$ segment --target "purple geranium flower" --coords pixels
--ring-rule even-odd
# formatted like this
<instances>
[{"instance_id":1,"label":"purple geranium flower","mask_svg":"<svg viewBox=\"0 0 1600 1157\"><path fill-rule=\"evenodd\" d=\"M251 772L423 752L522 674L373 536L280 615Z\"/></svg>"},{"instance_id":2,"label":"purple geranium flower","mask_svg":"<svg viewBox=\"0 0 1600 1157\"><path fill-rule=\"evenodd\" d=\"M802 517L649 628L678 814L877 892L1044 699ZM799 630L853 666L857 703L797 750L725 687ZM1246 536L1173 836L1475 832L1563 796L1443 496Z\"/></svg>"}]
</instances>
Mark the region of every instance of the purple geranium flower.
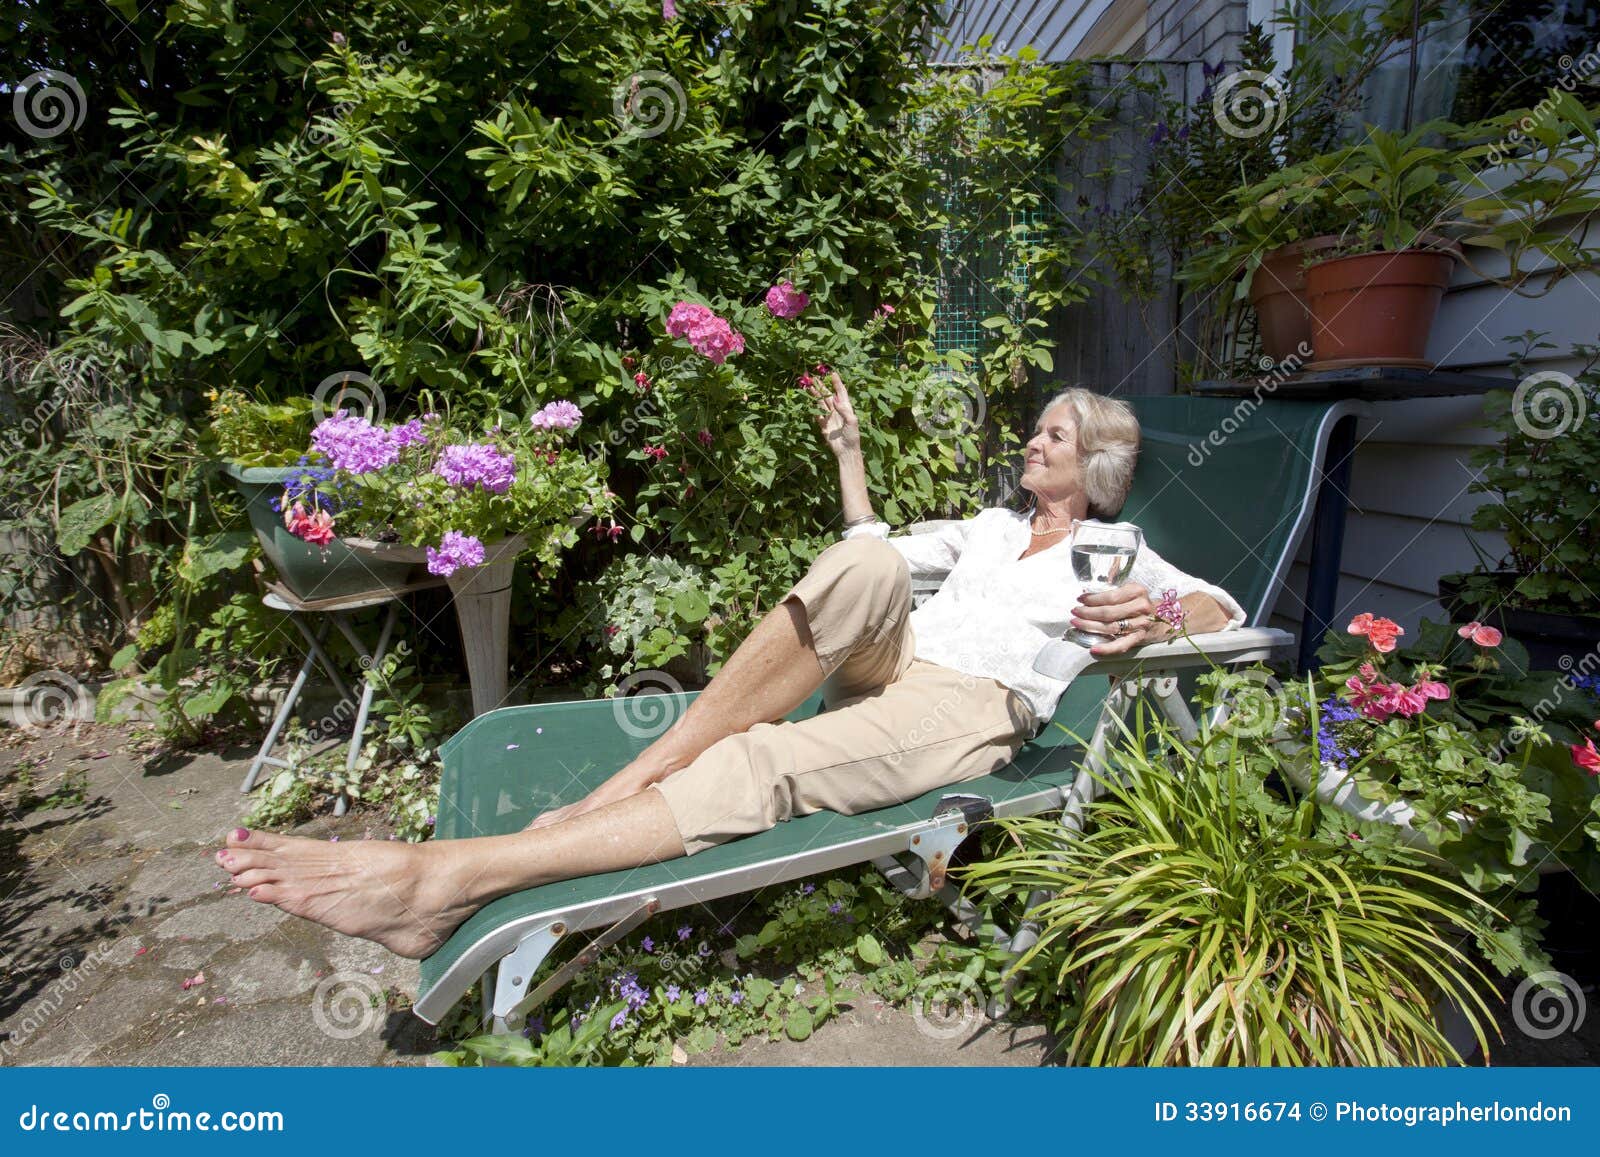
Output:
<instances>
[{"instance_id":1,"label":"purple geranium flower","mask_svg":"<svg viewBox=\"0 0 1600 1157\"><path fill-rule=\"evenodd\" d=\"M485 558L484 545L478 538L455 531L447 531L444 535L439 548L428 547L426 551L428 572L438 576L449 577L459 569L482 565Z\"/></svg>"},{"instance_id":2,"label":"purple geranium flower","mask_svg":"<svg viewBox=\"0 0 1600 1157\"><path fill-rule=\"evenodd\" d=\"M516 478L515 458L486 443L444 447L434 471L452 485L466 489L478 487L495 494L505 494Z\"/></svg>"},{"instance_id":3,"label":"purple geranium flower","mask_svg":"<svg viewBox=\"0 0 1600 1157\"><path fill-rule=\"evenodd\" d=\"M370 473L391 465L398 459L400 447L393 436L362 417L341 409L320 423L312 433L312 448L324 455L335 468L354 474Z\"/></svg>"},{"instance_id":4,"label":"purple geranium flower","mask_svg":"<svg viewBox=\"0 0 1600 1157\"><path fill-rule=\"evenodd\" d=\"M578 426L583 415L579 407L567 400L558 400L548 404L532 415L530 422L535 429L572 429Z\"/></svg>"}]
</instances>

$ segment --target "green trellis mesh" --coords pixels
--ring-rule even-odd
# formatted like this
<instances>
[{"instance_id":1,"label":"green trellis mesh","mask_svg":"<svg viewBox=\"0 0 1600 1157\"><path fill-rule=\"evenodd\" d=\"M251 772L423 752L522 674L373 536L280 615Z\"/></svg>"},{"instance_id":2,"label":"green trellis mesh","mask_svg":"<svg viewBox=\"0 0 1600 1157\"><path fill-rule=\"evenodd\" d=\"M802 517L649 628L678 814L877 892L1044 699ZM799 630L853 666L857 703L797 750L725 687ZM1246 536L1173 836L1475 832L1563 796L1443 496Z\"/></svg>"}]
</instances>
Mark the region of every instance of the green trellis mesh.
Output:
<instances>
[{"instance_id":1,"label":"green trellis mesh","mask_svg":"<svg viewBox=\"0 0 1600 1157\"><path fill-rule=\"evenodd\" d=\"M977 143L987 130L985 109L975 104L940 148L929 148L931 118L921 113L912 124L920 158L936 175L936 205L948 223L939 236L931 272L936 278L934 345L940 353L959 349L975 356L984 352L989 341L982 320L1003 313L1016 320L1029 279L1025 248L1042 238L1038 213L985 203L975 176L983 161L975 155ZM996 245L992 234L1003 224L1010 242ZM981 82L975 74L970 76L974 86Z\"/></svg>"}]
</instances>

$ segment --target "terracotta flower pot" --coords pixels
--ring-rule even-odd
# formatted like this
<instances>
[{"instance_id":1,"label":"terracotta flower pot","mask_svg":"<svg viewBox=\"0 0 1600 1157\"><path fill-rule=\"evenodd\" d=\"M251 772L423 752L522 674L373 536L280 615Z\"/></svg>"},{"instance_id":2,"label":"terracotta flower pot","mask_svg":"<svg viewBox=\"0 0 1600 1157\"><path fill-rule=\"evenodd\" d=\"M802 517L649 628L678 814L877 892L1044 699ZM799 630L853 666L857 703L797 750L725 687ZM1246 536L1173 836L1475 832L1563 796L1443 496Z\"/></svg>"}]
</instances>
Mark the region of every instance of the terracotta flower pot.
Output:
<instances>
[{"instance_id":1,"label":"terracotta flower pot","mask_svg":"<svg viewBox=\"0 0 1600 1157\"><path fill-rule=\"evenodd\" d=\"M1369 253L1319 262L1306 269L1306 290L1311 313L1314 360L1307 369L1333 369L1356 365L1388 364L1433 369L1424 355L1439 305L1449 282L1460 246L1445 249L1415 249Z\"/></svg>"},{"instance_id":2,"label":"terracotta flower pot","mask_svg":"<svg viewBox=\"0 0 1600 1157\"><path fill-rule=\"evenodd\" d=\"M1339 239L1331 234L1288 243L1266 253L1250 283L1250 300L1257 313L1259 336L1263 354L1280 364L1303 349L1311 349L1311 317L1305 290L1304 266L1306 261L1336 246Z\"/></svg>"}]
</instances>

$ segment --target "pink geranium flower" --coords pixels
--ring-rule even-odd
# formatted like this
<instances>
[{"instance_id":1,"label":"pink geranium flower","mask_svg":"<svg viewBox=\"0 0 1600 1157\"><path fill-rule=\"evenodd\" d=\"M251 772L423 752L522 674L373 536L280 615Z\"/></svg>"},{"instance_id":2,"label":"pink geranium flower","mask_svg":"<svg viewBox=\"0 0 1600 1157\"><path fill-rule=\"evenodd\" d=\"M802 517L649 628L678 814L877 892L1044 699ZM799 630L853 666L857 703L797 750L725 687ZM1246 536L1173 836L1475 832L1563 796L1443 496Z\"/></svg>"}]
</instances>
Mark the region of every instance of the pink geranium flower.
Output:
<instances>
[{"instance_id":1,"label":"pink geranium flower","mask_svg":"<svg viewBox=\"0 0 1600 1157\"><path fill-rule=\"evenodd\" d=\"M1499 630L1493 627L1473 620L1458 629L1458 636L1465 638L1470 638L1473 642L1482 647L1495 647L1501 643L1503 636Z\"/></svg>"},{"instance_id":2,"label":"pink geranium flower","mask_svg":"<svg viewBox=\"0 0 1600 1157\"><path fill-rule=\"evenodd\" d=\"M1593 738L1587 738L1583 745L1569 745L1573 761L1580 768L1592 776L1600 776L1600 752L1596 749Z\"/></svg>"},{"instance_id":3,"label":"pink geranium flower","mask_svg":"<svg viewBox=\"0 0 1600 1157\"><path fill-rule=\"evenodd\" d=\"M809 296L795 288L792 282L786 280L769 288L765 296L766 307L775 317L786 319L797 317L809 304Z\"/></svg>"},{"instance_id":4,"label":"pink geranium flower","mask_svg":"<svg viewBox=\"0 0 1600 1157\"><path fill-rule=\"evenodd\" d=\"M1346 630L1350 634L1366 636L1371 646L1381 653L1388 653L1395 649L1397 637L1404 634L1404 629L1392 620L1367 613L1362 613L1353 618Z\"/></svg>"}]
</instances>

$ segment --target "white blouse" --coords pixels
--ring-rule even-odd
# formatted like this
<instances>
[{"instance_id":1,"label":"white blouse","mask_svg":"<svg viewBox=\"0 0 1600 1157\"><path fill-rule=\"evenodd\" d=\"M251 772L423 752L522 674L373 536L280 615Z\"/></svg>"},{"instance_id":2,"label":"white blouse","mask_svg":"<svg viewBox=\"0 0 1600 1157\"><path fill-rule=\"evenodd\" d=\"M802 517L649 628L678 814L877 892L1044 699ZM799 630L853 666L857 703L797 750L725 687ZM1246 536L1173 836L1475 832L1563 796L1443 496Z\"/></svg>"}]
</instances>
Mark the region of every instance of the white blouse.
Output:
<instances>
[{"instance_id":1,"label":"white blouse","mask_svg":"<svg viewBox=\"0 0 1600 1157\"><path fill-rule=\"evenodd\" d=\"M889 524L876 521L847 529L845 537L867 534L884 538L906 558L912 578L943 578L939 591L909 615L915 639L915 657L976 676L992 678L1023 695L1036 717L1036 728L1053 717L1059 698L1070 683L1037 673L1032 665L1043 644L1068 632L1078 595L1086 589L1069 564L1072 534L1035 555L1019 558L1032 540L1029 515L994 506L974 516L927 533L889 537ZM1245 611L1227 591L1176 569L1146 543L1140 550L1127 580L1145 585L1157 599L1169 588L1181 597L1200 590L1214 598L1230 615L1226 630L1244 625Z\"/></svg>"}]
</instances>

